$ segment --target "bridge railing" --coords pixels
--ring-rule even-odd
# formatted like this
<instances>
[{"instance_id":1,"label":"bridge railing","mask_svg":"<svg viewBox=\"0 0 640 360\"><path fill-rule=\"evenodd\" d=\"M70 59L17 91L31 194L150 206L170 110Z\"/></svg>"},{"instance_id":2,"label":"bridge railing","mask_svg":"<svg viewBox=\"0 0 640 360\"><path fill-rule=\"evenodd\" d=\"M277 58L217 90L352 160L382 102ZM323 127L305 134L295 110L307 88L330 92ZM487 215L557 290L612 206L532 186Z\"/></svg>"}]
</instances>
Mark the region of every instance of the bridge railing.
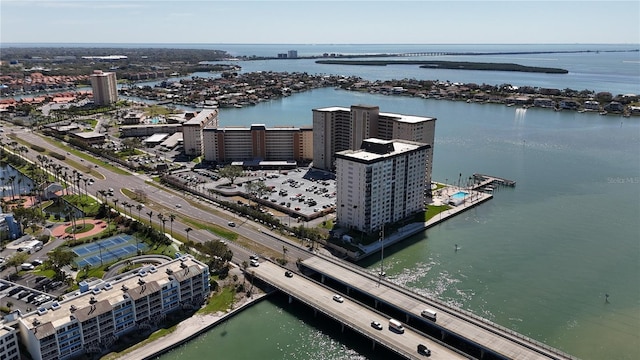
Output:
<instances>
[{"instance_id":1,"label":"bridge railing","mask_svg":"<svg viewBox=\"0 0 640 360\"><path fill-rule=\"evenodd\" d=\"M267 279L261 278L264 282L277 289L281 292L293 297L298 301L318 311L337 322L343 324L361 335L371 339L404 357L408 359L416 357L402 350L403 349L396 348L384 343L383 339L377 338L373 338L368 334L363 331L354 323L346 319L334 315L315 304L293 294L289 291L281 288ZM326 285L310 280L322 287L327 288ZM353 302L360 303L355 301Z\"/></svg>"},{"instance_id":2,"label":"bridge railing","mask_svg":"<svg viewBox=\"0 0 640 360\"><path fill-rule=\"evenodd\" d=\"M439 310L443 310L453 316L460 317L459 313L480 323L478 325L495 334L500 335L498 331L509 335L520 340L520 344L529 348L535 350L530 344L534 345L547 351L552 354L557 355L564 359L578 360L578 358L546 344L486 319L463 309L451 306L438 299L418 293L413 290L403 287L373 274L344 260L336 258L330 258L321 254L315 254L325 260L338 264L343 267L347 268L371 279L384 282L385 285L410 296L417 300L422 301L426 300L439 305Z\"/></svg>"}]
</instances>

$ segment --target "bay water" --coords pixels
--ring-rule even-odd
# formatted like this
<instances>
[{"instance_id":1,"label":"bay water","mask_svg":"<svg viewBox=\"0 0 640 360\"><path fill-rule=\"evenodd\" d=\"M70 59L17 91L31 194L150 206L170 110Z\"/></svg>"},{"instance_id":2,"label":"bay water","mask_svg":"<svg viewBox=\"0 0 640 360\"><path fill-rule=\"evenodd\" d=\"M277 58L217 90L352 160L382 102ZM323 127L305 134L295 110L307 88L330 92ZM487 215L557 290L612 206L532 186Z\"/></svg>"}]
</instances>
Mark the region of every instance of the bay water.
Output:
<instances>
[{"instance_id":1,"label":"bay water","mask_svg":"<svg viewBox=\"0 0 640 360\"><path fill-rule=\"evenodd\" d=\"M384 268L390 280L476 314L583 359L634 359L640 356L640 171L640 119L530 108L526 110L502 105L465 103L367 94L324 88L241 109L221 109L221 126L263 123L269 125L310 125L313 108L359 104L378 105L382 111L437 117L433 172L434 180L452 184L463 183L474 173L494 175L517 181L516 188L499 188L493 200L385 250ZM225 359L260 357L266 347L272 350L270 358L295 359L294 354L312 353L324 359L371 358L368 341L350 343L351 347L335 347L342 334L322 328L300 325L305 313L289 312L289 304L267 300L249 312L240 314L228 321L228 326L294 328L307 336L290 335L276 341L266 336L247 339L244 332L217 336L219 329L160 358L172 359L187 351L208 353L221 346L229 349L242 348L243 355L225 351ZM374 256L358 264L375 272L379 271L381 258ZM259 308L260 316L253 314Z\"/></svg>"},{"instance_id":2,"label":"bay water","mask_svg":"<svg viewBox=\"0 0 640 360\"><path fill-rule=\"evenodd\" d=\"M432 179L452 184L463 183L475 172L494 175L517 181L516 188L499 188L492 200L385 250L384 269L390 280L476 314L583 359L640 359L640 118L509 107L367 94L324 88L240 109L220 109L220 126L261 124L272 125L311 125L313 108L359 104L378 105L381 111L437 117ZM413 78L456 82L525 85L563 89L608 91L613 94L640 93L640 60L637 52L610 53L606 50L638 48L638 45L433 45L426 49L421 45L250 45L206 44L201 47L228 51L235 56L247 55L270 56L296 48L300 56L328 53L393 53L423 50L460 51L493 51L598 49L602 52L571 54L532 54L516 56L437 57L433 60L512 62L525 65L567 68L571 73L563 75L420 69L406 66L366 67L320 65L311 60L277 60L239 61L243 71L280 71L354 75L370 80ZM371 351L371 342L344 335L335 324L311 317L311 312L276 297L259 303L198 338L160 357L160 359L197 358L249 359L385 359L389 355ZM375 272L380 271L381 259L376 255L358 264Z\"/></svg>"}]
</instances>

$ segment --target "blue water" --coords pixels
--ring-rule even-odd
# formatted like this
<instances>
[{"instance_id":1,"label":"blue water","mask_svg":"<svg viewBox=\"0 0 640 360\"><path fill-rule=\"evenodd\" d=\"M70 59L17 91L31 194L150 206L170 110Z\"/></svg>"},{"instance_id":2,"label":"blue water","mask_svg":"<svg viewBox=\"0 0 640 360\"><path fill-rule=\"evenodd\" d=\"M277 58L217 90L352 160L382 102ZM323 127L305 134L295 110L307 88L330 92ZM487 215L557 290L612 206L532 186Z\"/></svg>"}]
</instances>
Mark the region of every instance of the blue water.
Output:
<instances>
[{"instance_id":1,"label":"blue water","mask_svg":"<svg viewBox=\"0 0 640 360\"><path fill-rule=\"evenodd\" d=\"M584 53L530 54L508 55L409 57L413 60L427 59L431 60L515 63L528 66L550 67L567 69L569 74L547 74L489 71L463 71L448 69L423 68L407 65L374 66L357 66L318 64L312 59L297 59L242 61L224 61L242 67L242 72L267 71L290 72L305 72L313 74L335 74L361 77L367 80L415 79L498 85L509 84L516 86L531 86L545 88L584 90L592 90L596 92L610 92L614 95L623 94L640 94L640 52L607 52L615 50L640 50L640 44L546 44L530 45L468 44L367 44L361 45L339 44L140 44L126 44L121 47L159 47L192 48L224 50L233 56L272 56L290 50L297 50L300 57L309 56L319 56L325 53L354 54L407 53L427 51L438 52L466 52L571 51L589 50L594 52ZM210 73L197 73L193 75L204 77L219 75ZM108 47L114 44L94 44L99 47ZM66 44L72 46L89 46L86 44ZM140 85L152 84L156 82L144 82Z\"/></svg>"},{"instance_id":2,"label":"blue water","mask_svg":"<svg viewBox=\"0 0 640 360\"><path fill-rule=\"evenodd\" d=\"M468 193L460 191L452 195L451 196L452 199L461 199L465 197Z\"/></svg>"},{"instance_id":3,"label":"blue water","mask_svg":"<svg viewBox=\"0 0 640 360\"><path fill-rule=\"evenodd\" d=\"M433 175L434 180L453 184L462 172L463 180L477 172L517 180L516 188L498 188L492 200L385 251L385 270L389 279L417 291L470 311L583 359L637 359L640 354L640 286L640 229L637 225L640 217L640 119L530 108L526 110L492 104L485 105L358 93L326 88L311 91L241 109L220 109L220 122L222 126L264 123L269 126L311 124L312 108L358 104L378 105L382 111L436 117ZM360 265L373 270L380 269L380 262L372 257ZM287 344L293 351L304 346L293 340ZM273 323L288 322L282 317L273 317ZM604 294L610 294L609 303L604 302ZM211 349L200 347L203 354Z\"/></svg>"},{"instance_id":4,"label":"blue water","mask_svg":"<svg viewBox=\"0 0 640 360\"><path fill-rule=\"evenodd\" d=\"M404 242L385 249L385 271L390 280L482 316L583 359L640 359L640 190L640 119L539 109L516 109L498 105L484 105L368 94L329 89L318 89L250 107L220 110L220 126L263 123L269 126L312 124L312 108L358 104L378 105L382 111L436 117L433 180L450 183L478 172L516 180L517 187L495 190L493 199ZM640 60L637 53L599 53L579 54L548 54L504 57L501 61L567 68L570 74L561 75L419 69L405 66L363 67L319 65L310 60L238 61L244 71L280 71L354 75L369 79L417 78L495 84L528 85L551 88L608 91L614 94L640 93ZM226 359L269 358L324 358L341 359L368 358L369 342L362 345L344 341L337 330L303 320L285 304L268 301L211 332L216 341L194 341L162 358L173 359L186 355L201 359L223 348ZM417 49L421 45L319 45L201 45L238 55L267 55L295 49L301 55L327 52L403 52ZM432 49L504 51L587 48L592 49L635 48L639 45L436 45ZM380 268L379 260L372 258L360 264L373 271ZM483 57L463 58L463 61L484 61Z\"/></svg>"}]
</instances>

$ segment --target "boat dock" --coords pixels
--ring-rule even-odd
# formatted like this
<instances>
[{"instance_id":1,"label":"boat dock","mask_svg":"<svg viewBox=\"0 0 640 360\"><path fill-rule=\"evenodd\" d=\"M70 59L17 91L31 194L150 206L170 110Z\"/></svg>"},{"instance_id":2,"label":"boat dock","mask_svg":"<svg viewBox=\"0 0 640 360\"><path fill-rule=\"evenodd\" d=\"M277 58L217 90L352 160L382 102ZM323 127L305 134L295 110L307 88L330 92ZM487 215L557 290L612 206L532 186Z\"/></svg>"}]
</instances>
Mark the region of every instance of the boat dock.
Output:
<instances>
[{"instance_id":1,"label":"boat dock","mask_svg":"<svg viewBox=\"0 0 640 360\"><path fill-rule=\"evenodd\" d=\"M502 186L515 187L516 181L494 176L482 174L475 173L473 175L474 183L473 188L476 189L485 187L490 185L493 186Z\"/></svg>"}]
</instances>

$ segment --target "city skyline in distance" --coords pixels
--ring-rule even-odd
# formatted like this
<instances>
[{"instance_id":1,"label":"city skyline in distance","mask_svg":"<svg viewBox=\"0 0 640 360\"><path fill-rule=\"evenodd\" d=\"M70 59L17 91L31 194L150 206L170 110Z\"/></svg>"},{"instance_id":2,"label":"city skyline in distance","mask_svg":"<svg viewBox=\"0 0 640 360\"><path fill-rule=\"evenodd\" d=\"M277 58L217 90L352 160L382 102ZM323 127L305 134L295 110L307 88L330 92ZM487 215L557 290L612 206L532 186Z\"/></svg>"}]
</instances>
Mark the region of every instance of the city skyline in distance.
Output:
<instances>
[{"instance_id":1,"label":"city skyline in distance","mask_svg":"<svg viewBox=\"0 0 640 360\"><path fill-rule=\"evenodd\" d=\"M3 0L0 4L0 44L25 43L102 43L263 44L576 44L640 44L640 34L637 16L640 12L640 3L636 1L443 1L381 1L349 0L340 2L324 0L282 1L220 1L136 0L132 1L86 0L56 1L52 0Z\"/></svg>"}]
</instances>

